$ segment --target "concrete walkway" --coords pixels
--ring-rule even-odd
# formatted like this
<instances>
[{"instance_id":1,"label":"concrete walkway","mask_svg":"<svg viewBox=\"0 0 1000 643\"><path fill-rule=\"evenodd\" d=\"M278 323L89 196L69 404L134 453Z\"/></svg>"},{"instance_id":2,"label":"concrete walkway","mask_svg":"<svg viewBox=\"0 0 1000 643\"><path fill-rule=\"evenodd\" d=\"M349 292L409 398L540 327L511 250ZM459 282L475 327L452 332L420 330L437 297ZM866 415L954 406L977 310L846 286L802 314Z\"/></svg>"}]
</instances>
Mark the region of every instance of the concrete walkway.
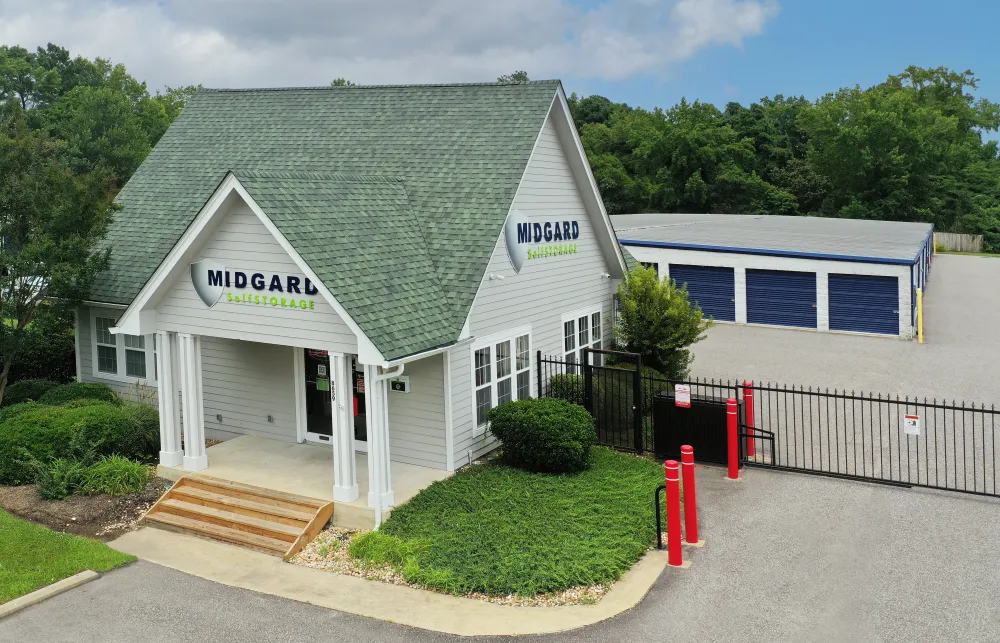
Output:
<instances>
[{"instance_id":1,"label":"concrete walkway","mask_svg":"<svg viewBox=\"0 0 1000 643\"><path fill-rule=\"evenodd\" d=\"M595 605L543 607L513 607L358 578L286 563L279 558L222 543L152 528L143 528L109 543L111 547L148 561L216 582L359 615L434 631L466 636L536 634L575 629L607 619L635 606L645 595L665 568L664 552L652 551L644 557L616 583L604 598Z\"/></svg>"}]
</instances>

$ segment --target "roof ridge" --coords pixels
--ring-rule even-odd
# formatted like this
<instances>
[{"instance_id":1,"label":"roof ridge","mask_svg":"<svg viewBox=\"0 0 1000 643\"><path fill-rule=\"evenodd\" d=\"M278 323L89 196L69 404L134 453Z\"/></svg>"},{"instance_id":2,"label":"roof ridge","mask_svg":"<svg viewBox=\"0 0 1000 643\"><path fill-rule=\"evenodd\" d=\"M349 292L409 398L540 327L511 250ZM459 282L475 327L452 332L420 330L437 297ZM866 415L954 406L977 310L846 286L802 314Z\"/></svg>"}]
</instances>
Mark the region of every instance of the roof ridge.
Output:
<instances>
[{"instance_id":1,"label":"roof ridge","mask_svg":"<svg viewBox=\"0 0 1000 643\"><path fill-rule=\"evenodd\" d=\"M542 79L517 82L479 82L457 83L430 83L347 85L343 86L297 86L275 87L225 88L199 88L198 92L238 93L245 92L313 91L325 90L334 91L350 91L368 89L401 88L429 88L452 87L500 87L526 85L550 85L561 84L561 79Z\"/></svg>"},{"instance_id":2,"label":"roof ridge","mask_svg":"<svg viewBox=\"0 0 1000 643\"><path fill-rule=\"evenodd\" d=\"M230 170L237 178L286 179L292 180L299 179L319 180L341 182L403 184L403 179L395 175L385 174L344 173L289 170L242 169L237 168Z\"/></svg>"}]
</instances>

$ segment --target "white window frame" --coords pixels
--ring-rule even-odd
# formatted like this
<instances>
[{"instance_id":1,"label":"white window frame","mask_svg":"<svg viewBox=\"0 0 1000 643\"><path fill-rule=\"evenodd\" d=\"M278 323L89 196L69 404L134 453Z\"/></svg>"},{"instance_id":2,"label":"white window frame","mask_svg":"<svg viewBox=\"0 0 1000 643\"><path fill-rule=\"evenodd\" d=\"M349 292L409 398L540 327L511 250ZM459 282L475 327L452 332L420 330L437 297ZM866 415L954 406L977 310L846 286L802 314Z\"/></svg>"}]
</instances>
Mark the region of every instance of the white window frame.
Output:
<instances>
[{"instance_id":1,"label":"white window frame","mask_svg":"<svg viewBox=\"0 0 1000 643\"><path fill-rule=\"evenodd\" d=\"M602 304L579 309L562 314L559 327L560 349L564 361L569 362L568 356L572 353L576 364L582 363L582 348L594 348L595 339L593 335L593 314L599 314L601 322L601 337L596 339L601 343L600 349L606 349L604 338L607 321ZM568 321L574 321L574 348L567 350L565 343L565 326ZM588 341L584 344L580 340L579 318L587 317L588 327ZM599 365L602 362L593 362Z\"/></svg>"},{"instance_id":2,"label":"white window frame","mask_svg":"<svg viewBox=\"0 0 1000 643\"><path fill-rule=\"evenodd\" d=\"M488 423L479 423L477 417L478 408L477 391L486 387L476 385L476 352L485 348L490 348L489 374L490 372L491 408L495 408L499 397L496 369L497 354L496 345L506 342L510 343L510 372L506 379L511 379L511 400L523 399L518 397L517 375L526 371L529 375L528 398L533 398L535 358L533 354L533 341L530 324L476 339L470 344L470 375L473 437L482 436L486 431ZM528 364L526 368L517 369L517 337L528 336Z\"/></svg>"},{"instance_id":3,"label":"white window frame","mask_svg":"<svg viewBox=\"0 0 1000 643\"><path fill-rule=\"evenodd\" d=\"M133 351L138 350L125 345L125 334L119 333L111 336L115 339L117 373L112 373L99 370L98 363L97 318L111 319L117 322L121 312L97 311L92 309L90 315L91 365L91 376L95 379L99 379L151 386L155 386L157 382L155 375L156 371L156 334L148 334L143 336L145 357L146 377L136 377L126 375L126 350Z\"/></svg>"}]
</instances>

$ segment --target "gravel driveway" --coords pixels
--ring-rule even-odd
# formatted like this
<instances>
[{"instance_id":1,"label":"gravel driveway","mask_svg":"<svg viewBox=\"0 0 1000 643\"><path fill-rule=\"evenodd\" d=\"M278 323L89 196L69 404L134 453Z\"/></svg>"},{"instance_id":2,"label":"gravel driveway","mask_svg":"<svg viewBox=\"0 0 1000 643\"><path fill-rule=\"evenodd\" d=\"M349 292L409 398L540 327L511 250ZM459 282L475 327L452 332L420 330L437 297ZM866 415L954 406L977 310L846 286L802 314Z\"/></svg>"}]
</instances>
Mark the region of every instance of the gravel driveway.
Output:
<instances>
[{"instance_id":1,"label":"gravel driveway","mask_svg":"<svg viewBox=\"0 0 1000 643\"><path fill-rule=\"evenodd\" d=\"M1000 365L997 332L1000 327L1000 258L951 255L935 256L925 298L925 344L888 338L721 324L709 330L708 338L694 347L693 376L713 378L738 378L801 385L905 395L1000 405Z\"/></svg>"},{"instance_id":2,"label":"gravel driveway","mask_svg":"<svg viewBox=\"0 0 1000 643\"><path fill-rule=\"evenodd\" d=\"M684 551L694 561L691 569L667 569L640 605L619 617L577 632L520 639L527 641L603 643L622 641L680 642L701 641L994 641L1000 628L1000 577L995 554L1000 501L754 469L745 472L743 483L726 482L720 469L698 469L703 549ZM400 642L449 641L458 639L216 584L142 561L111 573L96 581L0 621L0 643L32 641L88 643L145 642L312 641Z\"/></svg>"}]
</instances>

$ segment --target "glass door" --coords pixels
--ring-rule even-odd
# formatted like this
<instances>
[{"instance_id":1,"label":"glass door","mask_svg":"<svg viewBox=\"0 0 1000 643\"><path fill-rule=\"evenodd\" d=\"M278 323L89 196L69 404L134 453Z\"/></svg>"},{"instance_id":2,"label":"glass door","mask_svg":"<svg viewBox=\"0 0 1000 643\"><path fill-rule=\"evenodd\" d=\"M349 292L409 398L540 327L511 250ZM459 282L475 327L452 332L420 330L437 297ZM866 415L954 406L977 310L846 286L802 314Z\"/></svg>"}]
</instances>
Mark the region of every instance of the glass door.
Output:
<instances>
[{"instance_id":1,"label":"glass door","mask_svg":"<svg viewBox=\"0 0 1000 643\"><path fill-rule=\"evenodd\" d=\"M365 396L366 389L363 366L358 361L356 356L351 356L352 392L353 418L354 427L355 447L357 451L367 452L367 425Z\"/></svg>"},{"instance_id":2,"label":"glass door","mask_svg":"<svg viewBox=\"0 0 1000 643\"><path fill-rule=\"evenodd\" d=\"M304 349L305 354L306 410L306 419L307 439L311 441L330 443L332 439L333 426L332 399L335 386L331 376L330 360L326 351L310 349Z\"/></svg>"}]
</instances>

